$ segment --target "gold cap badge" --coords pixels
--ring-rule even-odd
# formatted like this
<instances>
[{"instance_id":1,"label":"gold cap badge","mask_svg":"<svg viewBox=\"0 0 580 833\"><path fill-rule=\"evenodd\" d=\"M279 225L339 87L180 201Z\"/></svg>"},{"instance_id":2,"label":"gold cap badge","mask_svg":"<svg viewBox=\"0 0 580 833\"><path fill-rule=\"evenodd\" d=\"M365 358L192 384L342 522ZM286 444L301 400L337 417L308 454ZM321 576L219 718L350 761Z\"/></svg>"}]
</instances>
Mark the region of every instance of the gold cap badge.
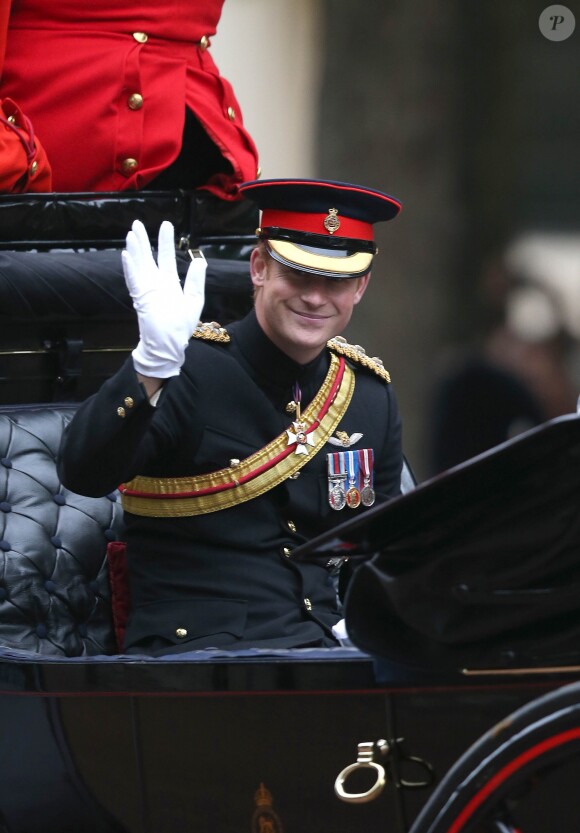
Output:
<instances>
[{"instance_id":1,"label":"gold cap badge","mask_svg":"<svg viewBox=\"0 0 580 833\"><path fill-rule=\"evenodd\" d=\"M329 208L329 214L324 218L323 224L327 231L331 234L337 231L340 227L340 221L338 218L338 210L334 208Z\"/></svg>"}]
</instances>

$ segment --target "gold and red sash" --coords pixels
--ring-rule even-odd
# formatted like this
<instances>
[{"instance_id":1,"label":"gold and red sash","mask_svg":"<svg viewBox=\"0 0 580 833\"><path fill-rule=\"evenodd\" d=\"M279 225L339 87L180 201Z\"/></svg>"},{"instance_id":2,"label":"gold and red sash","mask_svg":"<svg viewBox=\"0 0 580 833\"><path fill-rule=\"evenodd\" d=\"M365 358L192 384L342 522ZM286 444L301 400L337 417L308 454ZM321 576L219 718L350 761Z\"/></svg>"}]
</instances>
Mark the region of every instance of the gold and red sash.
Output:
<instances>
[{"instance_id":1,"label":"gold and red sash","mask_svg":"<svg viewBox=\"0 0 580 833\"><path fill-rule=\"evenodd\" d=\"M305 433L313 438L308 454L296 453L297 442L289 443L289 436L286 430L264 447L235 465L211 473L189 477L163 478L139 476L119 487L124 510L133 514L152 517L182 517L204 514L227 508L260 496L294 474L323 447L338 425L350 403L355 385L355 374L342 357L331 354L330 368L320 389L300 418L306 425Z\"/></svg>"}]
</instances>

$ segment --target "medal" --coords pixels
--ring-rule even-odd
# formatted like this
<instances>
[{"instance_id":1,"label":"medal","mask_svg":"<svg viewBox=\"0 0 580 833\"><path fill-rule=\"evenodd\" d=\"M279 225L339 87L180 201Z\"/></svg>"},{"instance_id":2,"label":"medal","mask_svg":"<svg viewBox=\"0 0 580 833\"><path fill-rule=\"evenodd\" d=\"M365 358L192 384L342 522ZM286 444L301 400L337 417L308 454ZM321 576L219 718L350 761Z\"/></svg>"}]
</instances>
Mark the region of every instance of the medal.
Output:
<instances>
[{"instance_id":1,"label":"medal","mask_svg":"<svg viewBox=\"0 0 580 833\"><path fill-rule=\"evenodd\" d=\"M373 474L373 460L374 458L373 449L362 449L358 451L359 459L359 464L362 471L363 479L363 487L361 493L361 500L364 506L370 507L374 504L376 496L372 486Z\"/></svg>"},{"instance_id":2,"label":"medal","mask_svg":"<svg viewBox=\"0 0 580 833\"><path fill-rule=\"evenodd\" d=\"M361 501L361 494L358 488L357 489L359 471L358 458L352 450L346 453L348 472L348 479L349 487L346 493L346 502L349 508L354 509L359 508Z\"/></svg>"},{"instance_id":3,"label":"medal","mask_svg":"<svg viewBox=\"0 0 580 833\"><path fill-rule=\"evenodd\" d=\"M370 507L374 504L375 500L375 491L368 485L363 487L361 494L361 500L364 506Z\"/></svg>"},{"instance_id":4,"label":"medal","mask_svg":"<svg viewBox=\"0 0 580 833\"><path fill-rule=\"evenodd\" d=\"M295 454L309 454L309 447L315 446L313 432L307 432L307 426L305 422L298 420L293 423L294 431L287 429L288 441L288 445L296 444Z\"/></svg>"},{"instance_id":5,"label":"medal","mask_svg":"<svg viewBox=\"0 0 580 833\"><path fill-rule=\"evenodd\" d=\"M346 502L349 508L354 509L358 508L361 503L361 494L358 489L354 487L350 487L346 494Z\"/></svg>"},{"instance_id":6,"label":"medal","mask_svg":"<svg viewBox=\"0 0 580 833\"><path fill-rule=\"evenodd\" d=\"M330 507L337 511L342 510L346 504L346 495L343 483L346 479L343 454L339 453L329 453L327 456L329 489L328 498Z\"/></svg>"},{"instance_id":7,"label":"medal","mask_svg":"<svg viewBox=\"0 0 580 833\"><path fill-rule=\"evenodd\" d=\"M293 423L294 431L287 429L288 441L288 445L296 444L295 454L309 454L309 447L315 446L314 433L307 430L307 424L301 418L301 411L300 407L301 399L301 392L297 383L294 392L296 419Z\"/></svg>"},{"instance_id":8,"label":"medal","mask_svg":"<svg viewBox=\"0 0 580 833\"><path fill-rule=\"evenodd\" d=\"M343 488L337 485L333 487L329 494L329 503L332 509L339 511L343 509L346 503L346 496Z\"/></svg>"}]
</instances>

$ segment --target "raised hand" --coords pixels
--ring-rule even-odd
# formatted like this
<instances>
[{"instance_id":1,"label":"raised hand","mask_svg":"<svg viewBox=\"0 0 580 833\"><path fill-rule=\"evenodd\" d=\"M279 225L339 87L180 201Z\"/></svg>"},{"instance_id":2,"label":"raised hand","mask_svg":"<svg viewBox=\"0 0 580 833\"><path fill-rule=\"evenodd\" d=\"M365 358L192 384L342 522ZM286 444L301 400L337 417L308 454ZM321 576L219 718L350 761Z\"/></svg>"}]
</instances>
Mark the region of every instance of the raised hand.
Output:
<instances>
[{"instance_id":1,"label":"raised hand","mask_svg":"<svg viewBox=\"0 0 580 833\"><path fill-rule=\"evenodd\" d=\"M165 379L179 374L188 342L199 321L204 303L204 289L207 264L204 256L196 257L190 264L182 290L177 270L173 226L169 221L163 221L159 231L157 264L153 256L147 231L141 221L136 220L126 238L126 248L122 253L122 261L125 280L138 317L140 340L132 355L136 371L146 377Z\"/></svg>"}]
</instances>

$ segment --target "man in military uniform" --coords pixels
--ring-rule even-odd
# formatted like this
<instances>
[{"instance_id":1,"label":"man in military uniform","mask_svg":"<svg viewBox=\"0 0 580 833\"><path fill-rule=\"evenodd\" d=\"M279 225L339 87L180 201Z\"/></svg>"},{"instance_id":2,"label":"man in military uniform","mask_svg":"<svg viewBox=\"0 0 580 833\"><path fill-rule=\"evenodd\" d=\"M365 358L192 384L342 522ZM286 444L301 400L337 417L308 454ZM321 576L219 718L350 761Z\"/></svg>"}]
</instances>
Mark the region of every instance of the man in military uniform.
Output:
<instances>
[{"instance_id":1,"label":"man in military uniform","mask_svg":"<svg viewBox=\"0 0 580 833\"><path fill-rule=\"evenodd\" d=\"M137 221L128 235L123 260L125 276L139 320L140 342L123 368L80 407L64 438L59 464L62 481L70 490L97 496L121 486L132 604L124 648L127 652L157 654L207 648L336 646L340 614L332 568L292 560L295 547L375 503L399 494L402 462L400 420L389 376L380 362L338 337L367 288L374 254L373 223L395 218L401 204L387 194L359 186L325 181L271 180L244 183L241 190L263 211L250 266L256 305L248 316L225 329L216 324L198 324L203 305L204 258L194 258L182 289L176 272L173 228L162 223L156 264L144 227Z\"/></svg>"}]
</instances>

